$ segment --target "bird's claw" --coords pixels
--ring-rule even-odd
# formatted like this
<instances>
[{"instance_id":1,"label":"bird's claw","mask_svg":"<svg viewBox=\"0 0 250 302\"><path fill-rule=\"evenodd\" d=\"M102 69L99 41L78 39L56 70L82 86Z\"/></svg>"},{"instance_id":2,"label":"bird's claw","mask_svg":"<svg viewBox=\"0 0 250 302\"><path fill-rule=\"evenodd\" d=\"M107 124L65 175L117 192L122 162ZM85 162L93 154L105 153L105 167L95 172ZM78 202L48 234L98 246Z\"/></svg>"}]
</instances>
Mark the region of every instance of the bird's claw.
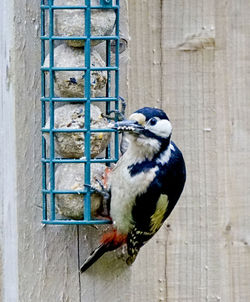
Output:
<instances>
[{"instance_id":1,"label":"bird's claw","mask_svg":"<svg viewBox=\"0 0 250 302\"><path fill-rule=\"evenodd\" d=\"M90 188L93 192L98 194L102 196L103 198L103 200L102 205L103 209L100 216L109 217L110 207L109 205L110 201L110 194L105 188L103 184L100 180L96 178L95 180L97 181L101 188L102 189L97 189L97 188L92 186L88 184L85 184L85 186Z\"/></svg>"},{"instance_id":2,"label":"bird's claw","mask_svg":"<svg viewBox=\"0 0 250 302\"><path fill-rule=\"evenodd\" d=\"M104 200L109 200L110 198L110 194L106 188L104 186L101 180L100 180L96 178L94 179L97 181L101 188L101 190L96 189L97 193L101 194L103 196Z\"/></svg>"}]
</instances>

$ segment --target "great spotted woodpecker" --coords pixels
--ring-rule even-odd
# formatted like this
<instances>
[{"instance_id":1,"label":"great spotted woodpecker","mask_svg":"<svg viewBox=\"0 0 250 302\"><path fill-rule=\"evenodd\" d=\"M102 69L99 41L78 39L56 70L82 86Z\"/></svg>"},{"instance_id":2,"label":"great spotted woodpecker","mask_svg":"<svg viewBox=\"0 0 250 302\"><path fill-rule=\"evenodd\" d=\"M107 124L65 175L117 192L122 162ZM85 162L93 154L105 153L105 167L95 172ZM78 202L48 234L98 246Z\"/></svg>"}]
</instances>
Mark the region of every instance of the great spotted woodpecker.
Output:
<instances>
[{"instance_id":1,"label":"great spotted woodpecker","mask_svg":"<svg viewBox=\"0 0 250 302\"><path fill-rule=\"evenodd\" d=\"M126 132L126 136L129 142L128 148L111 172L110 179L111 198L110 205L110 214L113 221L113 231L103 235L100 245L91 254L85 261L81 268L82 273L106 252L114 250L126 243L128 254L127 263L132 265L140 249L160 228L175 206L183 190L186 178L186 172L184 160L181 152L171 140L172 128L170 121L164 111L155 108L145 107L134 112L129 119L115 123L114 128L121 132Z\"/></svg>"}]
</instances>

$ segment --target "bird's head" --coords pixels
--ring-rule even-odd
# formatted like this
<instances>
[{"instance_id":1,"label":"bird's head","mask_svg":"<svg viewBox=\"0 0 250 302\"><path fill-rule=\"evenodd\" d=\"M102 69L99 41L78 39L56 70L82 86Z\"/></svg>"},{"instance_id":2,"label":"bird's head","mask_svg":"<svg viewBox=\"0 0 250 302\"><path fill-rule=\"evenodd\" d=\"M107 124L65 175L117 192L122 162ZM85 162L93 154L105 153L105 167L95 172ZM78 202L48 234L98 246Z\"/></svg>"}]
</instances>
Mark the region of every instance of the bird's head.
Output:
<instances>
[{"instance_id":1,"label":"bird's head","mask_svg":"<svg viewBox=\"0 0 250 302\"><path fill-rule=\"evenodd\" d=\"M128 138L132 145L138 146L138 147L154 154L158 152L161 148L169 145L172 132L172 127L170 122L166 114L163 110L155 108L148 107L144 107L136 111L130 116L128 120L123 121L115 123L114 128L120 132L124 132L128 133Z\"/></svg>"}]
</instances>

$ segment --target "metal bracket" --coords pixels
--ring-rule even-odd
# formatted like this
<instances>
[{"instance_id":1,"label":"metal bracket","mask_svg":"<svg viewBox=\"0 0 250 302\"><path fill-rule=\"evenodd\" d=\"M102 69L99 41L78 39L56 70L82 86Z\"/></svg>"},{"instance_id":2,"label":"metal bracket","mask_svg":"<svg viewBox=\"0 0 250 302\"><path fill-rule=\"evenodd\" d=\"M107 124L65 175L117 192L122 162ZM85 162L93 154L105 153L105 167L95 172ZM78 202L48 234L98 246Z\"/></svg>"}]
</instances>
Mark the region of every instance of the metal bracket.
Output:
<instances>
[{"instance_id":1,"label":"metal bracket","mask_svg":"<svg viewBox=\"0 0 250 302\"><path fill-rule=\"evenodd\" d=\"M100 0L100 5L106 7L111 7L112 5L112 0Z\"/></svg>"}]
</instances>

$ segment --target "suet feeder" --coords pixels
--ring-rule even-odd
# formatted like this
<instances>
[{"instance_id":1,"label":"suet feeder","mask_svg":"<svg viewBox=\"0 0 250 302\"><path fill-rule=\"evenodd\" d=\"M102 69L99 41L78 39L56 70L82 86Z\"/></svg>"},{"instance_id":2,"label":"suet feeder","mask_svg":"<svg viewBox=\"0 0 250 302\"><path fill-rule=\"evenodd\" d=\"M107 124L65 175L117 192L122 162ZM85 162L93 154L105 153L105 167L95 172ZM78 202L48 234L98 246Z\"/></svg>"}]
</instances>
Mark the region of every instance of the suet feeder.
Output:
<instances>
[{"instance_id":1,"label":"suet feeder","mask_svg":"<svg viewBox=\"0 0 250 302\"><path fill-rule=\"evenodd\" d=\"M76 0L72 1L64 0L41 0L41 93L42 115L42 168L43 224L99 224L110 223L108 219L98 217L102 205L94 189L98 185L95 181L95 176L100 176L108 165L117 162L119 155L118 133L109 127L107 118L111 112L118 112L119 108L119 0ZM93 48L97 43L105 43L106 55L105 62ZM111 64L111 52L115 58ZM76 22L81 27L75 27ZM99 25L97 16L99 12ZM99 29L103 26L103 31Z\"/></svg>"}]
</instances>

